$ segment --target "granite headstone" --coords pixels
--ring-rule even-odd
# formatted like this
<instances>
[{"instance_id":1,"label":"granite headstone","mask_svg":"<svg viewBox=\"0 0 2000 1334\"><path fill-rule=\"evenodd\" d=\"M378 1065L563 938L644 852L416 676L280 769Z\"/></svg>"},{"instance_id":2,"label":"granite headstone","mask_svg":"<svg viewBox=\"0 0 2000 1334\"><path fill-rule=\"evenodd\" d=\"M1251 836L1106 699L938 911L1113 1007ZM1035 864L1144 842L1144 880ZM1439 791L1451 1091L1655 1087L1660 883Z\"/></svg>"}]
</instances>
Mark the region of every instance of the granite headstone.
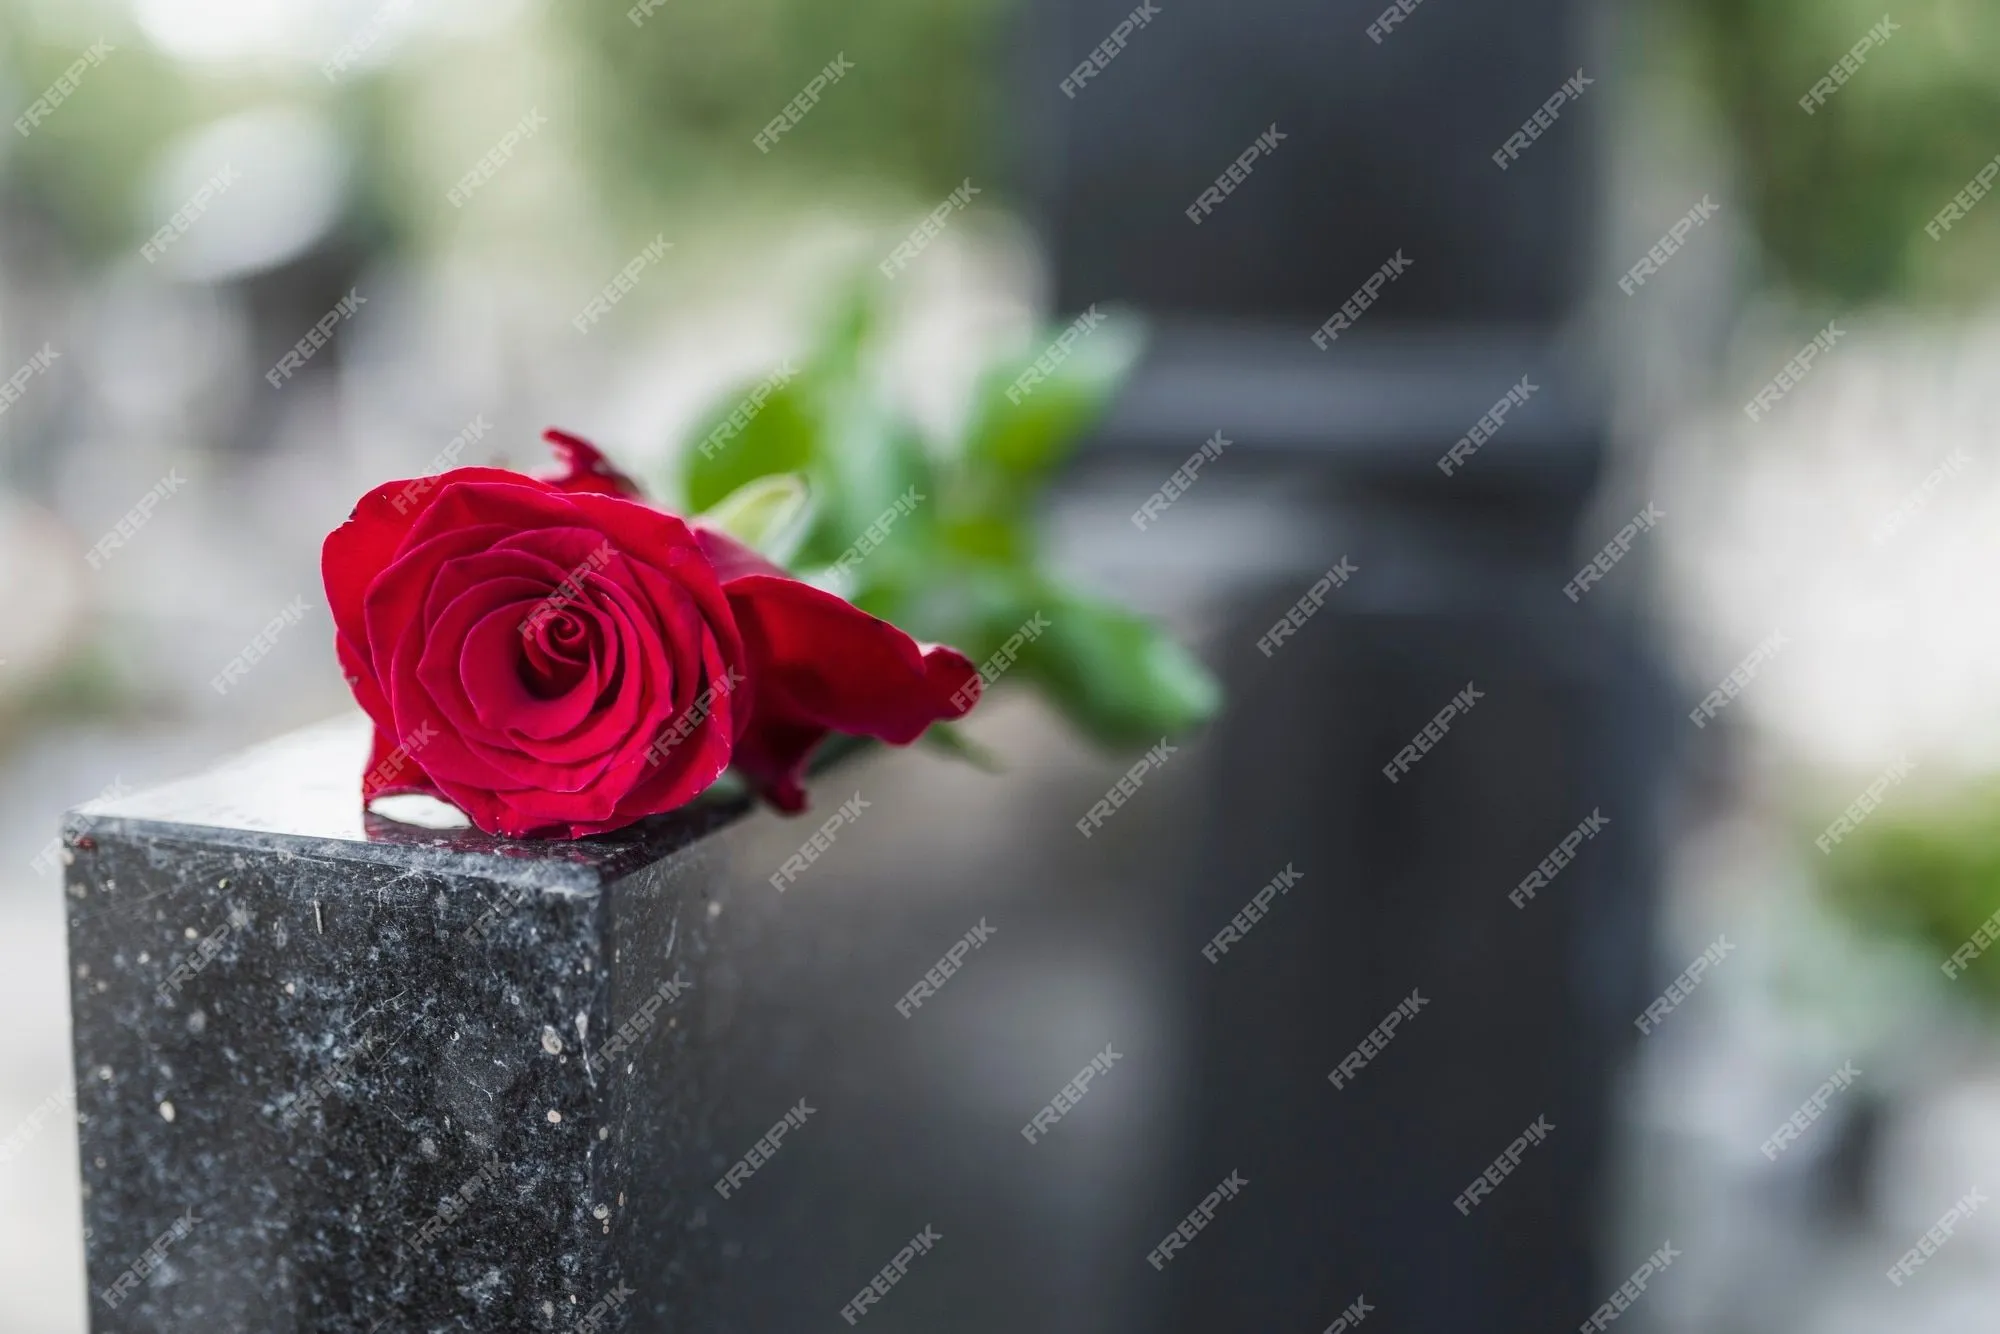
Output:
<instances>
[{"instance_id":1,"label":"granite headstone","mask_svg":"<svg viewBox=\"0 0 2000 1334\"><path fill-rule=\"evenodd\" d=\"M88 1276L93 1328L118 1331L653 1330L692 1328L716 1244L705 1213L720 1153L709 1117L730 1058L740 961L722 940L739 922L724 874L732 835L750 821L741 802L698 806L595 840L523 842L396 822L363 810L357 793L368 728L358 715L280 739L196 779L79 808L65 825L67 907ZM777 894L742 894L742 908L772 904Z\"/></svg>"}]
</instances>

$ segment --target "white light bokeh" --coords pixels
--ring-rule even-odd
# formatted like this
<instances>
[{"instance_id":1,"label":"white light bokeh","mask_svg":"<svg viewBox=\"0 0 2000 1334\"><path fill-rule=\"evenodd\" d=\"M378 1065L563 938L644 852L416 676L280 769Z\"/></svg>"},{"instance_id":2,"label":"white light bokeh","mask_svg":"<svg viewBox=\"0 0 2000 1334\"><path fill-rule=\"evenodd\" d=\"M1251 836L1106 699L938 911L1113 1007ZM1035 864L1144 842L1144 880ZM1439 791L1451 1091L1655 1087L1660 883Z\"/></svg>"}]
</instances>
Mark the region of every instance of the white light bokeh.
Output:
<instances>
[{"instance_id":1,"label":"white light bokeh","mask_svg":"<svg viewBox=\"0 0 2000 1334\"><path fill-rule=\"evenodd\" d=\"M1904 754L1953 774L2000 768L2000 617L1981 614L1982 592L2000 586L2000 465L1993 424L2000 419L2000 317L1960 325L1841 318L1846 335L1761 423L1729 405L1692 426L1661 452L1668 601L1688 644L1688 684L1705 693L1766 636L1781 630L1791 641L1731 706L1768 731L1781 748L1811 765L1872 772ZM1907 519L1880 541L1878 528L1908 502ZM1957 450L1966 461L1925 489ZM1769 359L1772 371L1790 355L1781 348Z\"/></svg>"},{"instance_id":2,"label":"white light bokeh","mask_svg":"<svg viewBox=\"0 0 2000 1334\"><path fill-rule=\"evenodd\" d=\"M301 106L276 105L235 114L196 130L170 148L159 165L150 191L151 219L163 227L210 182L227 177L185 229L166 245L158 262L166 273L181 279L215 282L271 268L303 253L326 235L338 220L350 176L349 153L327 118Z\"/></svg>"},{"instance_id":3,"label":"white light bokeh","mask_svg":"<svg viewBox=\"0 0 2000 1334\"><path fill-rule=\"evenodd\" d=\"M349 3L313 4L287 0L131 0L134 16L149 40L165 54L191 62L233 62L280 57L303 57L325 45L334 13L360 8Z\"/></svg>"},{"instance_id":4,"label":"white light bokeh","mask_svg":"<svg viewBox=\"0 0 2000 1334\"><path fill-rule=\"evenodd\" d=\"M130 0L131 13L150 42L166 55L192 64L231 65L270 63L305 63L318 67L347 48L350 62L340 71L342 76L388 62L416 34L432 32L458 39L495 31L517 21L527 9L524 0Z\"/></svg>"}]
</instances>

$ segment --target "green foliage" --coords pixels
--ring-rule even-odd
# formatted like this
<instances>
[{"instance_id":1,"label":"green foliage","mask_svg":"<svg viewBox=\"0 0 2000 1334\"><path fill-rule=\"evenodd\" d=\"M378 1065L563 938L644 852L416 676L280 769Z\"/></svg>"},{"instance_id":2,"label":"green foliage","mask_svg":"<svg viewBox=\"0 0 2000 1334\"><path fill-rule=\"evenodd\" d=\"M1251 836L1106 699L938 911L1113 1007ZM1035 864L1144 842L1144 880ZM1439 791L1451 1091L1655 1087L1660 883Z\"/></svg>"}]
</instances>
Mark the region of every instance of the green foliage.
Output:
<instances>
[{"instance_id":1,"label":"green foliage","mask_svg":"<svg viewBox=\"0 0 2000 1334\"><path fill-rule=\"evenodd\" d=\"M794 562L802 567L829 565L885 515L882 542L869 553L878 581L896 577L935 524L935 481L922 443L908 423L896 414L869 377L865 354L875 322L863 288L845 297L800 372L764 393L762 381L731 391L697 424L682 454L680 489L689 510L705 511L759 478L782 474L803 475L816 502Z\"/></svg>"},{"instance_id":2,"label":"green foliage","mask_svg":"<svg viewBox=\"0 0 2000 1334\"><path fill-rule=\"evenodd\" d=\"M812 462L811 443L820 428L813 415L815 407L805 387L793 382L774 388L759 406L751 397L760 385L747 385L721 402L696 428L689 443L688 464L681 481L684 498L690 510L706 511L751 482L766 476L804 473ZM731 430L730 417L740 413L753 413Z\"/></svg>"},{"instance_id":3,"label":"green foliage","mask_svg":"<svg viewBox=\"0 0 2000 1334\"><path fill-rule=\"evenodd\" d=\"M1040 563L1033 503L1077 440L1102 414L1136 357L1143 339L1136 323L1116 316L1081 334L1026 392L1007 393L1026 366L1060 334L1047 330L1024 357L1002 360L982 376L964 426L952 439L929 443L875 382L869 352L876 322L865 288L845 299L799 373L764 400L760 411L705 458L701 444L748 399L748 388L732 392L695 427L680 453L680 490L691 508L750 505L764 479L804 475L816 501L791 569L832 586L865 609L903 626L920 639L952 643L980 663L1011 642L1020 680L1037 688L1084 733L1108 747L1144 746L1198 724L1218 706L1218 687L1196 659L1149 620L1060 584ZM974 759L963 738L945 736L937 744Z\"/></svg>"},{"instance_id":4,"label":"green foliage","mask_svg":"<svg viewBox=\"0 0 2000 1334\"><path fill-rule=\"evenodd\" d=\"M1909 815L1879 810L1857 832L1844 838L1827 861L1825 874L1836 901L1864 920L1910 937L1942 964L2000 909L2000 785L1963 793L1949 803L1926 806ZM1960 976L1958 984L1971 987L1989 1004L2000 1005L2000 949L1994 949L1973 962Z\"/></svg>"},{"instance_id":5,"label":"green foliage","mask_svg":"<svg viewBox=\"0 0 2000 1334\"><path fill-rule=\"evenodd\" d=\"M961 729L950 723L935 723L925 733L922 740L933 747L964 761L989 774L1004 773L1004 768L998 756L989 749L967 737Z\"/></svg>"},{"instance_id":6,"label":"green foliage","mask_svg":"<svg viewBox=\"0 0 2000 1334\"><path fill-rule=\"evenodd\" d=\"M998 74L1006 68L1000 26L1011 10L999 0L848 0L836 5L800 0L664 0L635 28L631 0L554 6L550 19L566 29L584 66L595 112L590 140L608 149L607 181L672 195L765 188L785 177L793 188L846 190L891 184L920 196L945 193L967 175L983 183L994 175L995 126L1003 123ZM762 154L752 140L839 55L854 67L826 85L805 116Z\"/></svg>"},{"instance_id":7,"label":"green foliage","mask_svg":"<svg viewBox=\"0 0 2000 1334\"><path fill-rule=\"evenodd\" d=\"M189 84L171 62L135 40L117 38L99 64L85 69L70 95L23 139L8 125L9 151L1 156L16 192L46 213L67 244L90 260L105 260L136 245L165 219L152 217L152 203L134 188L165 145L187 127L229 108L223 100ZM84 55L90 41L31 39L16 31L10 60L0 59L0 78L12 82L9 119L21 113ZM18 18L10 28L27 28Z\"/></svg>"},{"instance_id":8,"label":"green foliage","mask_svg":"<svg viewBox=\"0 0 2000 1334\"><path fill-rule=\"evenodd\" d=\"M814 473L826 496L825 520L814 528L799 559L808 564L830 564L880 520L885 539L872 550L867 560L894 567L925 543L934 520L936 489L930 462L914 429L897 415L873 385L858 381L820 385L822 409L813 457Z\"/></svg>"},{"instance_id":9,"label":"green foliage","mask_svg":"<svg viewBox=\"0 0 2000 1334\"><path fill-rule=\"evenodd\" d=\"M1810 115L1798 104L1885 15L1879 0L1681 0L1703 77L1713 92L1740 163L1738 178L1769 261L1779 277L1799 291L1849 303L1903 294L1963 302L1991 292L2000 278L2000 211L1989 203L1937 240L1924 230L1933 218L2000 149L2000 9L1987 0L1913 0L1890 14L1897 26Z\"/></svg>"},{"instance_id":10,"label":"green foliage","mask_svg":"<svg viewBox=\"0 0 2000 1334\"><path fill-rule=\"evenodd\" d=\"M792 559L811 521L813 506L809 487L802 476L795 473L774 473L748 482L703 513L704 521L781 565Z\"/></svg>"},{"instance_id":11,"label":"green foliage","mask_svg":"<svg viewBox=\"0 0 2000 1334\"><path fill-rule=\"evenodd\" d=\"M1052 588L1045 600L1048 629L1023 649L1022 666L1075 725L1103 745L1119 748L1143 746L1191 728L1211 715L1219 704L1219 686L1195 658L1149 621L1125 609L1073 592Z\"/></svg>"},{"instance_id":12,"label":"green foliage","mask_svg":"<svg viewBox=\"0 0 2000 1334\"><path fill-rule=\"evenodd\" d=\"M1042 351L1042 344L994 367L983 376L975 396L963 444L964 459L972 479L991 488L991 505L1022 505L1033 498L1076 437L1089 427L1131 368L1142 345L1138 329L1129 323L1116 322L1078 338L1065 358L1027 393L1008 394Z\"/></svg>"}]
</instances>

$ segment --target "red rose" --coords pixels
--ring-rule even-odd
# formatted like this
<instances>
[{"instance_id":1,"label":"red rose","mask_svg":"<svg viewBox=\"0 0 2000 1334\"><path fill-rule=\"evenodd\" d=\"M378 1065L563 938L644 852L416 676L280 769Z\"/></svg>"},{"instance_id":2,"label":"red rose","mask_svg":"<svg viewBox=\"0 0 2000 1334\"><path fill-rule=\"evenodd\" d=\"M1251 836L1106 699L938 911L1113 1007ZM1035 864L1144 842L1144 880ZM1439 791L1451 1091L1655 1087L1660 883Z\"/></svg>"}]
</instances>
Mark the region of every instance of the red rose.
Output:
<instances>
[{"instance_id":1,"label":"red rose","mask_svg":"<svg viewBox=\"0 0 2000 1334\"><path fill-rule=\"evenodd\" d=\"M696 521L694 529L701 546L713 563L743 634L750 678L756 683L747 727L737 739L734 763L780 809L795 813L806 805L801 781L814 749L831 732L868 736L899 746L915 741L932 722L961 717L976 704L983 684L972 664L954 648L920 644L902 630L794 577L731 537ZM552 429L545 435L556 447L564 469L549 482L564 489L597 490L610 486L616 493L637 498L640 490L585 440Z\"/></svg>"},{"instance_id":2,"label":"red rose","mask_svg":"<svg viewBox=\"0 0 2000 1334\"><path fill-rule=\"evenodd\" d=\"M903 631L834 595L800 581L725 534L697 523L695 535L718 573L742 633L755 694L748 727L737 740L734 762L780 810L799 811L806 805L801 781L813 750L831 732L870 736L900 746L916 740L932 722L961 717L978 701L982 681L970 661L952 647L920 644Z\"/></svg>"},{"instance_id":3,"label":"red rose","mask_svg":"<svg viewBox=\"0 0 2000 1334\"><path fill-rule=\"evenodd\" d=\"M691 801L733 761L782 810L805 806L800 781L813 749L832 730L909 744L932 722L965 714L977 700L981 681L969 661L950 647L920 645L899 629L791 576L728 536L657 510L586 441L551 430L562 470L547 479L480 467L376 488L324 543L323 570L344 671L378 731L362 795L425 791L451 799L484 831L518 837L604 832Z\"/></svg>"},{"instance_id":4,"label":"red rose","mask_svg":"<svg viewBox=\"0 0 2000 1334\"><path fill-rule=\"evenodd\" d=\"M749 713L744 651L731 608L688 527L675 517L614 495L579 492L504 470L463 467L420 484L390 483L368 494L323 546L323 574L337 631L337 651L358 702L377 724L375 752L363 781L363 798L400 791L431 791L457 804L482 831L510 836L582 835L610 830L687 803L722 774Z\"/></svg>"}]
</instances>

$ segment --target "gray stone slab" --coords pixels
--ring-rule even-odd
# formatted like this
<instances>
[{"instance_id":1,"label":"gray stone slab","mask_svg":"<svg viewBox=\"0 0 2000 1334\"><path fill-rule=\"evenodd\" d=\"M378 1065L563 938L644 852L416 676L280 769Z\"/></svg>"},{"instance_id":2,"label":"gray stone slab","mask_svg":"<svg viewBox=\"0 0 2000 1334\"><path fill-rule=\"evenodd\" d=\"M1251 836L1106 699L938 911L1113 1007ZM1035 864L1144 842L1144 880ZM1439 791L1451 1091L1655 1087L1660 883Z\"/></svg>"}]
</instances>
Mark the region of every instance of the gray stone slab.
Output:
<instances>
[{"instance_id":1,"label":"gray stone slab","mask_svg":"<svg viewBox=\"0 0 2000 1334\"><path fill-rule=\"evenodd\" d=\"M368 733L359 716L286 737L196 779L79 808L64 830L78 1115L92 1328L141 1331L685 1329L715 1256L704 1208L717 1148L706 1121L720 1082L709 1054L727 1050L736 965L715 942L714 846L744 814L740 802L683 811L587 842L525 842L405 825L362 812L357 793Z\"/></svg>"}]
</instances>

